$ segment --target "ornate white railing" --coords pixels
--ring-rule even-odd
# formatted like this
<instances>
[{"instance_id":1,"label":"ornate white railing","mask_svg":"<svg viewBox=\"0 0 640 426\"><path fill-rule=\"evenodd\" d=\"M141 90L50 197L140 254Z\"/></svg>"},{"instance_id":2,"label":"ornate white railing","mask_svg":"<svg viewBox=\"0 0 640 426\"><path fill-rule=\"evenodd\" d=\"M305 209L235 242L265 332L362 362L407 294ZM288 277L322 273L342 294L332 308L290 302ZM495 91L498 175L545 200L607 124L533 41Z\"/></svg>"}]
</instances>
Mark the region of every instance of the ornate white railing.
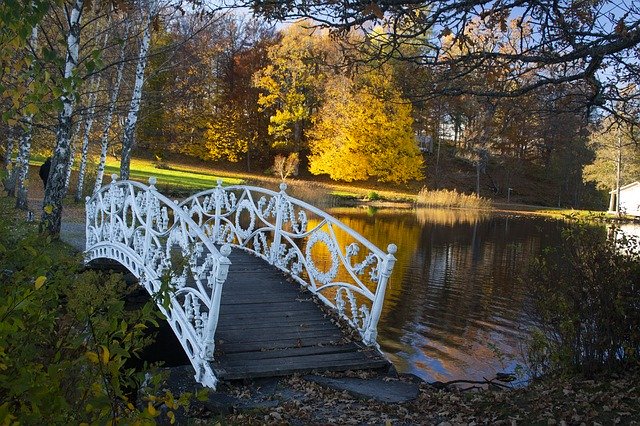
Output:
<instances>
[{"instance_id":1,"label":"ornate white railing","mask_svg":"<svg viewBox=\"0 0 640 426\"><path fill-rule=\"evenodd\" d=\"M359 234L328 214L303 201L293 198L286 193L286 184L280 184L280 192L249 186L234 186L222 187L220 180L216 188L198 193L180 203L181 208L218 244L229 244L251 251L289 274L342 316L353 327L358 330L366 344L376 346L377 326L381 313L387 283L395 263L396 246L390 243L387 254Z\"/></svg>"},{"instance_id":2,"label":"ornate white railing","mask_svg":"<svg viewBox=\"0 0 640 426\"><path fill-rule=\"evenodd\" d=\"M164 314L194 366L197 381L206 386L215 388L217 380L209 362L213 357L215 347L214 340L218 319L222 286L228 275L230 247L224 244L219 251L198 223L194 222L176 203L156 191L154 178L149 179L149 186L131 181L116 181L116 176L112 174L112 182L86 200L86 262L100 258L108 258L119 262L132 272L151 295L168 297L169 304L158 300L158 306Z\"/></svg>"}]
</instances>

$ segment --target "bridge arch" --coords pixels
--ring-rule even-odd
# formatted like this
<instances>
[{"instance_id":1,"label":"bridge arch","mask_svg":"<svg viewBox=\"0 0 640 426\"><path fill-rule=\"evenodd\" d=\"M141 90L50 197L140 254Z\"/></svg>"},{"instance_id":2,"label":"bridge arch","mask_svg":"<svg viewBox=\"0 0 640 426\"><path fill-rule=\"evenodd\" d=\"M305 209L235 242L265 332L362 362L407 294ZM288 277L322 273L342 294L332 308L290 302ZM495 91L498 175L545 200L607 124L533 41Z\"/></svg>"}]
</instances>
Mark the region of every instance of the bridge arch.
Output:
<instances>
[{"instance_id":1,"label":"bridge arch","mask_svg":"<svg viewBox=\"0 0 640 426\"><path fill-rule=\"evenodd\" d=\"M120 263L134 275L151 296L159 296L165 303L157 303L190 360L196 372L195 379L205 386L215 388L217 379L211 365L215 348L214 336L217 325L222 286L228 275L230 247L223 244L219 251L211 240L193 220L187 216L177 204L158 192L155 187L155 177L149 180L149 186L134 181L118 181L113 174L111 183L86 199L86 240L85 263L97 259L109 259Z\"/></svg>"}]
</instances>

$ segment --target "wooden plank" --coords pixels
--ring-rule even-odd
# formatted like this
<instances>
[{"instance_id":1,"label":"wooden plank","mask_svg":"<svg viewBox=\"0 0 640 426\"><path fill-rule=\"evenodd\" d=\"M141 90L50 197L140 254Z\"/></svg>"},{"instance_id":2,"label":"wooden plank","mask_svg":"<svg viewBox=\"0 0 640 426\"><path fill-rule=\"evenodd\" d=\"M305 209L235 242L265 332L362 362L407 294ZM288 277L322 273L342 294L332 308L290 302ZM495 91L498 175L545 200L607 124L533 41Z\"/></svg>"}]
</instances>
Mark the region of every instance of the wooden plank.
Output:
<instances>
[{"instance_id":1,"label":"wooden plank","mask_svg":"<svg viewBox=\"0 0 640 426\"><path fill-rule=\"evenodd\" d=\"M369 356L365 353L351 350L340 352L333 351L321 353L317 353L313 352L286 357L274 357L274 356L259 358L260 362L246 362L255 360L248 357L240 358L236 356L230 358L220 365L228 369L233 368L238 368L252 364L259 364L262 369L276 368L280 366L290 366L294 365L305 366L313 368L317 362L322 361L327 363L334 362L339 362L354 360L365 363L372 359L375 360L378 358ZM253 352L252 354L268 355L281 351L266 351L257 353Z\"/></svg>"},{"instance_id":2,"label":"wooden plank","mask_svg":"<svg viewBox=\"0 0 640 426\"><path fill-rule=\"evenodd\" d=\"M297 311L304 312L316 312L320 310L314 305L295 304L290 301L286 302L275 302L271 303L267 306L261 303L221 303L220 317L221 315L230 313L243 314L252 313L259 314L268 310L270 312L293 312Z\"/></svg>"},{"instance_id":3,"label":"wooden plank","mask_svg":"<svg viewBox=\"0 0 640 426\"><path fill-rule=\"evenodd\" d=\"M383 360L363 360L360 358L347 358L337 359L333 357L325 359L318 358L314 359L304 359L285 364L279 363L255 363L238 367L233 367L225 368L221 366L216 370L217 374L223 379L229 380L243 378L267 377L297 373L303 373L320 370L344 371L344 370L369 368L370 369L381 368L389 365Z\"/></svg>"},{"instance_id":4,"label":"wooden plank","mask_svg":"<svg viewBox=\"0 0 640 426\"><path fill-rule=\"evenodd\" d=\"M300 332L298 331L311 332L324 332L328 330L327 324L323 322L307 323L294 322L290 323L279 323L274 326L266 326L263 324L239 324L232 326L228 326L224 327L225 332L235 334L240 333L245 336L251 336L259 333L270 337L285 336L289 333Z\"/></svg>"},{"instance_id":5,"label":"wooden plank","mask_svg":"<svg viewBox=\"0 0 640 426\"><path fill-rule=\"evenodd\" d=\"M270 318L267 322L263 319L254 319L223 321L222 320L218 323L218 327L224 328L226 330L234 330L253 329L251 330L278 328L313 328L321 325L325 326L326 322L324 318L309 319L304 317L282 317L278 318Z\"/></svg>"},{"instance_id":6,"label":"wooden plank","mask_svg":"<svg viewBox=\"0 0 640 426\"><path fill-rule=\"evenodd\" d=\"M334 328L323 327L318 329L308 330L293 330L289 329L285 330L273 330L266 332L263 330L245 330L238 332L234 330L229 331L224 330L219 333L216 333L216 337L227 342L260 342L283 341L300 339L303 340L326 337L329 336L342 337L341 330Z\"/></svg>"},{"instance_id":7,"label":"wooden plank","mask_svg":"<svg viewBox=\"0 0 640 426\"><path fill-rule=\"evenodd\" d=\"M280 359L314 354L331 353L354 352L362 350L361 348L352 342L336 345L310 346L295 348L288 348L264 351L256 351L237 353L223 361L216 361L215 364L243 363L254 362L260 360L272 358L280 358Z\"/></svg>"},{"instance_id":8,"label":"wooden plank","mask_svg":"<svg viewBox=\"0 0 640 426\"><path fill-rule=\"evenodd\" d=\"M219 342L216 347L216 352L219 351L221 356L241 352L261 351L270 350L303 347L322 345L332 345L346 343L342 336L327 336L323 337L318 337L314 340L300 339L292 339L275 341L259 342Z\"/></svg>"}]
</instances>

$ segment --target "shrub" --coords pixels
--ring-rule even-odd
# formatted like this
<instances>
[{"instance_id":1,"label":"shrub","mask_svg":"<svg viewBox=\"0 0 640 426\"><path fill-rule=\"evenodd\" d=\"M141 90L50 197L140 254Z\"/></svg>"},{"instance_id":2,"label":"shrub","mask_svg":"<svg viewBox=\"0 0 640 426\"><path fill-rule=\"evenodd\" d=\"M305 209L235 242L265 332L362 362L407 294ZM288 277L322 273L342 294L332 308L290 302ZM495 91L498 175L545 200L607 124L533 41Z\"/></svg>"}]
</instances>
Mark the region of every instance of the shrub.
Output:
<instances>
[{"instance_id":1,"label":"shrub","mask_svg":"<svg viewBox=\"0 0 640 426\"><path fill-rule=\"evenodd\" d=\"M379 200L381 199L380 195L376 192L374 191L370 191L367 195L367 199L370 201L374 201Z\"/></svg>"},{"instance_id":2,"label":"shrub","mask_svg":"<svg viewBox=\"0 0 640 426\"><path fill-rule=\"evenodd\" d=\"M636 238L625 237L614 231L607 235L600 229L576 223L562 232L561 245L546 249L527 274L526 281L532 292L536 317L539 327L534 333L529 350L529 359L534 375L549 373L582 373L588 375L599 372L606 373L620 370L640 361L640 247Z\"/></svg>"},{"instance_id":3,"label":"shrub","mask_svg":"<svg viewBox=\"0 0 640 426\"><path fill-rule=\"evenodd\" d=\"M159 398L152 397L144 401L136 400L130 394L142 380L142 375L124 364L143 347L144 329L157 318L155 306L148 304L136 311L125 311L123 297L126 287L120 276L81 270L81 260L60 243L37 235L34 228L21 223L5 213L0 219L0 423L48 424L111 423L122 421L151 421L161 413L155 408L163 403L175 407L173 396L168 393ZM0 199L0 207L8 213L7 199Z\"/></svg>"},{"instance_id":4,"label":"shrub","mask_svg":"<svg viewBox=\"0 0 640 426\"><path fill-rule=\"evenodd\" d=\"M296 152L294 152L285 157L282 155L277 155L274 160L273 171L274 174L280 177L281 181L285 181L290 176L297 176L298 172L299 162L299 154Z\"/></svg>"},{"instance_id":5,"label":"shrub","mask_svg":"<svg viewBox=\"0 0 640 426\"><path fill-rule=\"evenodd\" d=\"M419 206L438 207L451 207L462 208L485 209L490 209L492 206L491 200L473 195L469 195L457 192L455 189L450 191L445 189L430 191L425 187L419 191L417 198L417 203Z\"/></svg>"}]
</instances>

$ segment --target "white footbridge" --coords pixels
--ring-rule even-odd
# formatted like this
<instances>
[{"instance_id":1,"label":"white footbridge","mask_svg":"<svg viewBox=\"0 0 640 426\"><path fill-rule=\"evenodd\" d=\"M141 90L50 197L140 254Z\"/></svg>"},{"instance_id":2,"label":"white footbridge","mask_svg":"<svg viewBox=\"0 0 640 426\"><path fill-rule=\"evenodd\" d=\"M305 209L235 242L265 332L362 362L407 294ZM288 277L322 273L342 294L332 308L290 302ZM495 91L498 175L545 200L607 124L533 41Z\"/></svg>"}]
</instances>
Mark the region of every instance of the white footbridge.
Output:
<instances>
[{"instance_id":1,"label":"white footbridge","mask_svg":"<svg viewBox=\"0 0 640 426\"><path fill-rule=\"evenodd\" d=\"M147 185L133 181L118 181L113 174L112 182L86 200L86 263L100 258L117 261L138 278L140 284L153 296L195 369L195 378L200 384L215 389L218 380L286 374L317 369L377 368L386 364L376 340L386 287L394 266L396 247L391 243L385 253L359 234L325 212L286 193L286 185L281 183L279 192L257 187L237 185L223 187L220 180L216 187L196 194L180 202L171 200L157 191L153 177ZM361 341L349 341L310 299L300 296L299 286L307 289L358 333Z\"/></svg>"}]
</instances>

